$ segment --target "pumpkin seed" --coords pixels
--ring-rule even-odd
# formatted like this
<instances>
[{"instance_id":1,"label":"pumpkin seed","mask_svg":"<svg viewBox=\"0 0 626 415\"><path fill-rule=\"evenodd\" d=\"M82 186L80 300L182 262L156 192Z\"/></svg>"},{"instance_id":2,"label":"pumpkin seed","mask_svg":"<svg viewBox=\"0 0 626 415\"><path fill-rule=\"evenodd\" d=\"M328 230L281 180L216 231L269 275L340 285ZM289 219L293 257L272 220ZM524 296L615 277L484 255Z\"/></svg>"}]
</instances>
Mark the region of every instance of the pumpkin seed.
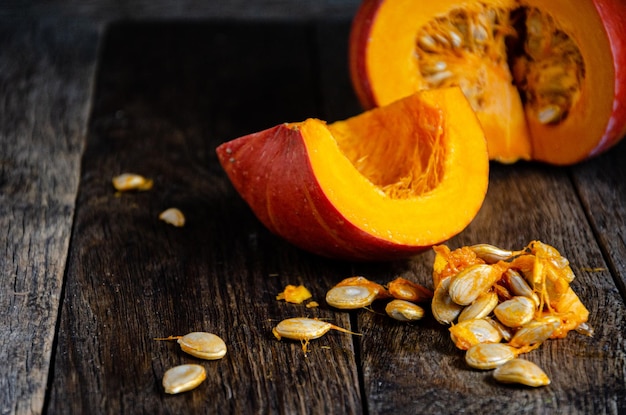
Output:
<instances>
[{"instance_id":1,"label":"pumpkin seed","mask_svg":"<svg viewBox=\"0 0 626 415\"><path fill-rule=\"evenodd\" d=\"M449 294L454 302L461 305L468 305L474 301L480 295L490 289L502 275L500 268L494 265L486 264L476 264L468 267L457 274L450 283Z\"/></svg>"},{"instance_id":2,"label":"pumpkin seed","mask_svg":"<svg viewBox=\"0 0 626 415\"><path fill-rule=\"evenodd\" d=\"M466 351L465 358L466 363L471 367L477 369L486 370L493 369L513 359L517 356L517 350L512 346L502 343L480 343L472 346Z\"/></svg>"},{"instance_id":3,"label":"pumpkin seed","mask_svg":"<svg viewBox=\"0 0 626 415\"><path fill-rule=\"evenodd\" d=\"M560 327L561 323L560 319L551 316L547 316L540 319L534 320L524 326L517 331L509 343L511 346L518 347L537 345L545 341Z\"/></svg>"},{"instance_id":4,"label":"pumpkin seed","mask_svg":"<svg viewBox=\"0 0 626 415\"><path fill-rule=\"evenodd\" d=\"M494 314L500 322L506 326L511 327L520 327L530 322L534 318L536 304L530 299L523 296L516 296L508 300L504 301L494 308Z\"/></svg>"},{"instance_id":5,"label":"pumpkin seed","mask_svg":"<svg viewBox=\"0 0 626 415\"><path fill-rule=\"evenodd\" d=\"M416 304L410 302L405 300L396 299L391 301L386 305L385 310L388 315L393 318L399 321L409 322L418 320L424 317L424 309Z\"/></svg>"},{"instance_id":6,"label":"pumpkin seed","mask_svg":"<svg viewBox=\"0 0 626 415\"><path fill-rule=\"evenodd\" d=\"M176 366L166 371L162 380L162 384L166 393L171 394L175 394L191 390L200 385L206 378L206 372L203 366L195 364L186 364L182 365Z\"/></svg>"},{"instance_id":7,"label":"pumpkin seed","mask_svg":"<svg viewBox=\"0 0 626 415\"><path fill-rule=\"evenodd\" d=\"M183 351L191 355L202 359L211 360L220 359L226 355L227 349L225 342L218 336L214 334L205 332L193 332L181 337L177 341Z\"/></svg>"},{"instance_id":8,"label":"pumpkin seed","mask_svg":"<svg viewBox=\"0 0 626 415\"><path fill-rule=\"evenodd\" d=\"M177 340L178 343L183 351L196 357L208 360L214 360L222 358L226 354L227 350L225 342L218 336L214 334L205 332L192 332L182 336L171 336L163 338L156 338L153 340L164 341Z\"/></svg>"},{"instance_id":9,"label":"pumpkin seed","mask_svg":"<svg viewBox=\"0 0 626 415\"><path fill-rule=\"evenodd\" d=\"M523 296L529 298L534 302L536 307L539 307L540 303L539 297L533 290L522 275L514 269L508 269L505 274L511 293L516 296Z\"/></svg>"},{"instance_id":10,"label":"pumpkin seed","mask_svg":"<svg viewBox=\"0 0 626 415\"><path fill-rule=\"evenodd\" d=\"M353 334L357 334L348 330L320 320L310 318L299 317L282 320L273 330L273 333L279 341L283 337L295 340L307 341L321 337L332 329L346 333Z\"/></svg>"},{"instance_id":11,"label":"pumpkin seed","mask_svg":"<svg viewBox=\"0 0 626 415\"><path fill-rule=\"evenodd\" d=\"M370 287L362 286L356 286L348 285L346 286L335 286L328 291L326 295L326 301L330 306L341 309L356 309L365 307L371 305L376 298L378 292Z\"/></svg>"},{"instance_id":12,"label":"pumpkin seed","mask_svg":"<svg viewBox=\"0 0 626 415\"><path fill-rule=\"evenodd\" d=\"M516 383L534 387L544 386L550 384L550 380L546 373L537 365L525 359L515 358L496 368L493 375L496 380L502 383Z\"/></svg>"},{"instance_id":13,"label":"pumpkin seed","mask_svg":"<svg viewBox=\"0 0 626 415\"><path fill-rule=\"evenodd\" d=\"M159 219L167 223L176 227L180 227L184 226L185 222L185 217L183 213L177 208L168 208L159 214Z\"/></svg>"},{"instance_id":14,"label":"pumpkin seed","mask_svg":"<svg viewBox=\"0 0 626 415\"><path fill-rule=\"evenodd\" d=\"M428 300L433 297L433 292L419 284L403 278L399 277L387 284L387 290L391 296L397 299L415 302L420 302Z\"/></svg>"},{"instance_id":15,"label":"pumpkin seed","mask_svg":"<svg viewBox=\"0 0 626 415\"><path fill-rule=\"evenodd\" d=\"M112 183L116 190L120 191L124 191L137 190L143 191L151 189L153 185L153 181L142 176L138 174L130 173L124 173L116 176L112 179Z\"/></svg>"},{"instance_id":16,"label":"pumpkin seed","mask_svg":"<svg viewBox=\"0 0 626 415\"><path fill-rule=\"evenodd\" d=\"M468 306L463 309L458 318L458 322L476 318L480 319L488 316L498 304L498 295L494 292L490 291L482 294Z\"/></svg>"},{"instance_id":17,"label":"pumpkin seed","mask_svg":"<svg viewBox=\"0 0 626 415\"><path fill-rule=\"evenodd\" d=\"M449 324L456 320L459 315L463 310L463 306L460 305L453 302L449 295L449 287L452 277L446 277L440 282L435 291L431 304L431 310L436 320L442 324Z\"/></svg>"},{"instance_id":18,"label":"pumpkin seed","mask_svg":"<svg viewBox=\"0 0 626 415\"><path fill-rule=\"evenodd\" d=\"M451 338L457 347L462 350L467 350L472 346L479 343L499 343L502 339L500 332L492 325L484 319L472 319L463 321L449 328Z\"/></svg>"},{"instance_id":19,"label":"pumpkin seed","mask_svg":"<svg viewBox=\"0 0 626 415\"><path fill-rule=\"evenodd\" d=\"M479 258L490 264L496 263L499 261L505 261L513 257L516 253L516 252L499 248L493 245L487 244L477 244L469 247Z\"/></svg>"}]
</instances>

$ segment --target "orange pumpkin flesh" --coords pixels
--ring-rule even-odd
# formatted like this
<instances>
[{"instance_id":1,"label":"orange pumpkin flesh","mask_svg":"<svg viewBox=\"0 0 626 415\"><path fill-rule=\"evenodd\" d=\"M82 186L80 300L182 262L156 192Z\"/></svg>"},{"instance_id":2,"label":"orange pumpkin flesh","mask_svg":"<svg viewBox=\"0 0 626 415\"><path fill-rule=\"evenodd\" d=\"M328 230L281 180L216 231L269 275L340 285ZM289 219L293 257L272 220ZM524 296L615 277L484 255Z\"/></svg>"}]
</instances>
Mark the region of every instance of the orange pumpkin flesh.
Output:
<instances>
[{"instance_id":1,"label":"orange pumpkin flesh","mask_svg":"<svg viewBox=\"0 0 626 415\"><path fill-rule=\"evenodd\" d=\"M530 159L556 164L572 164L607 150L626 134L626 43L625 3L620 0L585 0L577 1L555 0L490 0L474 1L442 0L430 2L407 0L364 0L354 19L350 42L351 74L357 95L366 108L383 105L419 90L459 85L470 100L485 131L491 158L503 162Z\"/></svg>"},{"instance_id":2,"label":"orange pumpkin flesh","mask_svg":"<svg viewBox=\"0 0 626 415\"><path fill-rule=\"evenodd\" d=\"M488 157L485 138L479 123L468 102L458 87L433 91L425 91L343 121L327 124L315 118L296 123L287 123L224 143L216 149L220 162L234 186L262 223L273 232L303 249L328 257L358 260L386 260L408 257L461 232L474 218L483 202L488 182Z\"/></svg>"}]
</instances>

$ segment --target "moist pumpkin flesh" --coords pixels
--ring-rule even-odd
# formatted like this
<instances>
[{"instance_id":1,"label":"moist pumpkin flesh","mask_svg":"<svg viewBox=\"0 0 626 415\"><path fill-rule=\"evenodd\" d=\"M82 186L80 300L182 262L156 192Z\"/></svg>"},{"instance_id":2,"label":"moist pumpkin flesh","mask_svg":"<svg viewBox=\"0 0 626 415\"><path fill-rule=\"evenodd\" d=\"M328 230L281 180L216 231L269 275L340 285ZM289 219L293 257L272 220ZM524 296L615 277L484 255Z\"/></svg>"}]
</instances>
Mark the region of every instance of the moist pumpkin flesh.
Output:
<instances>
[{"instance_id":1,"label":"moist pumpkin flesh","mask_svg":"<svg viewBox=\"0 0 626 415\"><path fill-rule=\"evenodd\" d=\"M475 111L483 111L495 102L502 107L508 107L506 93L496 86L513 83L519 90L527 115L546 125L556 125L566 119L578 99L585 74L585 66L580 51L575 43L551 16L536 8L526 7L507 8L490 6L480 3L472 3L462 8L454 8L444 15L438 16L420 28L416 34L416 45L417 69L427 89L451 86L460 86Z\"/></svg>"},{"instance_id":2,"label":"moist pumpkin flesh","mask_svg":"<svg viewBox=\"0 0 626 415\"><path fill-rule=\"evenodd\" d=\"M422 104L413 112L414 116L409 119L401 113L397 116L376 112L367 114L363 117L336 122L327 126L336 140L339 148L359 172L388 197L392 199L406 199L419 196L435 189L443 177L444 146L442 141L444 132L444 117L441 110Z\"/></svg>"}]
</instances>

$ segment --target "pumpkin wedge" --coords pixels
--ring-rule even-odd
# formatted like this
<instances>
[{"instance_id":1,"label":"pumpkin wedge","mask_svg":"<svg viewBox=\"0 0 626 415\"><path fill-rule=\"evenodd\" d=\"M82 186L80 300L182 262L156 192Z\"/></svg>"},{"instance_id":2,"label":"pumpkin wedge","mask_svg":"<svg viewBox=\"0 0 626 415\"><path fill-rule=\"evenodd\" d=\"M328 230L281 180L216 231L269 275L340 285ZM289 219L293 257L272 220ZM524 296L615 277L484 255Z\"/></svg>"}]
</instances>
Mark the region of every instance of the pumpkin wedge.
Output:
<instances>
[{"instance_id":1,"label":"pumpkin wedge","mask_svg":"<svg viewBox=\"0 0 626 415\"><path fill-rule=\"evenodd\" d=\"M258 218L268 229L302 249L327 257L355 260L388 260L412 256L461 232L472 220L480 209L487 190L489 162L485 138L478 119L461 90L456 87L417 93L342 121L329 124L313 118L300 122L286 123L221 144L216 150L220 162L234 186Z\"/></svg>"},{"instance_id":2,"label":"pumpkin wedge","mask_svg":"<svg viewBox=\"0 0 626 415\"><path fill-rule=\"evenodd\" d=\"M404 0L363 0L353 22L350 40L350 61L351 75L356 92L365 108L384 105L422 89L433 89L455 85L460 86L476 111L485 132L491 159L503 162L514 162L520 159L541 161L558 165L569 165L602 153L619 141L626 133L626 3L622 0L448 0L426 1Z\"/></svg>"}]
</instances>

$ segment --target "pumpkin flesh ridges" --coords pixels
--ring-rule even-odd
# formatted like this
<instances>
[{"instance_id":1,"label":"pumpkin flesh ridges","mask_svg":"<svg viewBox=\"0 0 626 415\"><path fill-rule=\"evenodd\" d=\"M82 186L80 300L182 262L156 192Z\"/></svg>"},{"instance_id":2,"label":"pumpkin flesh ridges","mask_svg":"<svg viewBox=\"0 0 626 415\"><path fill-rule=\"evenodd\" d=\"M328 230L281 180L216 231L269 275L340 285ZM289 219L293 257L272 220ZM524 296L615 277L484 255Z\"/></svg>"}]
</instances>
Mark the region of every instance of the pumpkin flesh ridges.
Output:
<instances>
[{"instance_id":1,"label":"pumpkin flesh ridges","mask_svg":"<svg viewBox=\"0 0 626 415\"><path fill-rule=\"evenodd\" d=\"M458 83L470 98L486 133L491 158L505 162L512 162L518 159L532 159L557 164L572 164L608 148L623 136L626 116L623 92L617 91L626 70L613 59L624 59L624 42L618 34L625 28L614 15L607 18L608 10L625 12L626 6L607 0L590 0L574 2L564 0L542 1L489 0L466 2L447 0L436 2L417 2L409 0L365 0L355 18L350 40L350 68L355 89L362 103L367 107L385 104L417 90ZM541 83L513 72L532 45L529 34L535 27L528 22L538 15L543 19L544 26L554 24L552 31L544 30L553 43L547 49L555 63L548 65L545 60L532 63ZM492 31L474 31L474 38L449 36L434 45L426 41L454 27L461 17L470 22L496 21ZM569 51L558 59L559 48L568 42L574 46L574 54L579 52L582 57L577 83L568 82L567 69L558 71L572 55ZM549 101L537 101L537 90L550 92L555 106ZM612 111L621 114L610 120ZM430 72L433 63L437 64L436 71ZM530 85L531 90L523 90L524 84ZM441 42L448 42L448 47L441 47Z\"/></svg>"},{"instance_id":2,"label":"pumpkin flesh ridges","mask_svg":"<svg viewBox=\"0 0 626 415\"><path fill-rule=\"evenodd\" d=\"M382 260L406 257L419 252L462 231L478 212L486 193L488 176L488 161L485 141L479 123L459 89L451 89L409 97L389 106L376 109L346 120L327 125L323 121L311 119L298 123L285 124L222 144L217 150L221 162L233 184L258 217L270 230L302 248L325 256L361 260ZM406 157L406 148L418 148L407 140L419 138L420 128L441 129L438 143L433 146L438 156L432 157L428 145L422 155ZM422 165L431 162L431 173L423 175L421 187L411 190L405 175L420 179L419 169L413 168L416 156ZM364 148L368 154L358 153L357 146Z\"/></svg>"}]
</instances>

